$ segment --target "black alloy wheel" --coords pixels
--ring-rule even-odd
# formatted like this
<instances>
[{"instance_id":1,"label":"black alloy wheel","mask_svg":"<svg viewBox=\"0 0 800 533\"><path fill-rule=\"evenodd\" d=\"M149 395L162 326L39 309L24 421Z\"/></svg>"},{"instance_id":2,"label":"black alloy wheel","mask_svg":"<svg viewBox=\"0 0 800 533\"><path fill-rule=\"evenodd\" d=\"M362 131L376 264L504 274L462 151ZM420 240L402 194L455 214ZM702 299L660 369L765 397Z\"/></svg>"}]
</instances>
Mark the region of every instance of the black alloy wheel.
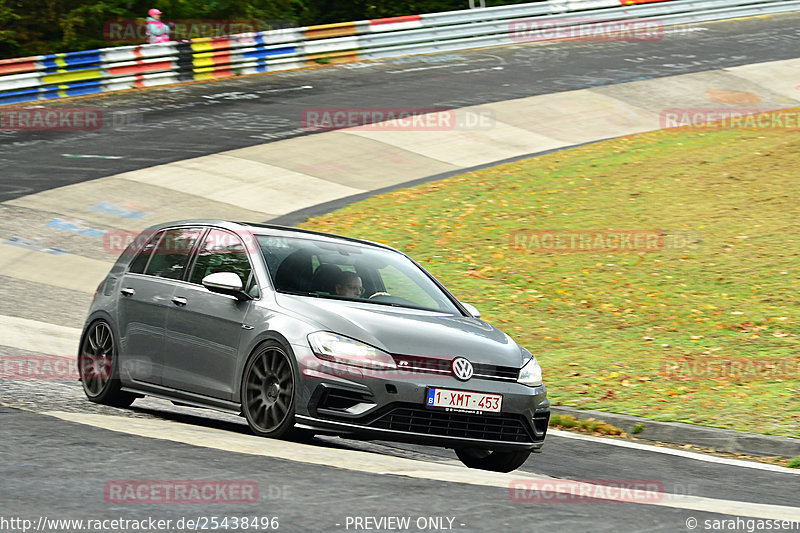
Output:
<instances>
[{"instance_id":1,"label":"black alloy wheel","mask_svg":"<svg viewBox=\"0 0 800 533\"><path fill-rule=\"evenodd\" d=\"M136 399L136 395L121 390L121 386L118 376L117 360L118 354L116 343L112 330L107 322L101 320L92 324L88 330L82 342L77 362L80 380L87 398L91 401L96 403L118 407L127 407Z\"/></svg>"}]
</instances>

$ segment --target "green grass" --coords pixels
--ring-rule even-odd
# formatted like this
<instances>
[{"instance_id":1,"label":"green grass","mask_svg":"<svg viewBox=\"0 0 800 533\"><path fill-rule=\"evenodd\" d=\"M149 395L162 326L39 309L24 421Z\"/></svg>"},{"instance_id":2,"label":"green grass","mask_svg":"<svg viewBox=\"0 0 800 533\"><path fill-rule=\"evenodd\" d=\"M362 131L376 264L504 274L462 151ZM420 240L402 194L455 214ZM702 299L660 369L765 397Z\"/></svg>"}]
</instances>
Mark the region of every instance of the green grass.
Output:
<instances>
[{"instance_id":1,"label":"green grass","mask_svg":"<svg viewBox=\"0 0 800 533\"><path fill-rule=\"evenodd\" d=\"M550 398L558 404L637 415L664 421L676 421L800 437L800 304L798 300L800 253L800 139L796 132L771 130L705 131L668 130L611 140L384 194L305 223L304 227L387 243L410 254L441 280L462 300L478 306L484 319L506 331L540 358ZM512 232L519 230L659 230L669 235L689 234L694 241L686 247L646 252L539 252L510 246Z\"/></svg>"},{"instance_id":2,"label":"green grass","mask_svg":"<svg viewBox=\"0 0 800 533\"><path fill-rule=\"evenodd\" d=\"M580 431L596 434L606 435L625 436L624 431L610 424L592 418L586 419L578 419L570 415L564 415L552 414L549 422L549 426L561 429L576 429Z\"/></svg>"}]
</instances>

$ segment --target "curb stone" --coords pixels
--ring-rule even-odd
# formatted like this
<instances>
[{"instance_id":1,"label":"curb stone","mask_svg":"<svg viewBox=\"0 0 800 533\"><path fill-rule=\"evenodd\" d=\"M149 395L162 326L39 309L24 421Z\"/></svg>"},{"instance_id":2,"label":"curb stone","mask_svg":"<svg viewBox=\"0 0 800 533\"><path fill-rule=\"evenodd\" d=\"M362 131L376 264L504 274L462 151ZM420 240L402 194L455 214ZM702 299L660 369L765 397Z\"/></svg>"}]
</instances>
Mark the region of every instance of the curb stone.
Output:
<instances>
[{"instance_id":1,"label":"curb stone","mask_svg":"<svg viewBox=\"0 0 800 533\"><path fill-rule=\"evenodd\" d=\"M611 424L623 430L629 435L633 435L633 429L638 423L643 425L642 431L634 435L637 438L674 444L688 444L729 453L737 453L756 456L791 458L800 455L800 439L791 437L764 435L744 432L735 430L708 427L676 422L663 422L641 417L591 410L586 410L563 406L551 406L552 414L567 415L584 420L591 418Z\"/></svg>"}]
</instances>

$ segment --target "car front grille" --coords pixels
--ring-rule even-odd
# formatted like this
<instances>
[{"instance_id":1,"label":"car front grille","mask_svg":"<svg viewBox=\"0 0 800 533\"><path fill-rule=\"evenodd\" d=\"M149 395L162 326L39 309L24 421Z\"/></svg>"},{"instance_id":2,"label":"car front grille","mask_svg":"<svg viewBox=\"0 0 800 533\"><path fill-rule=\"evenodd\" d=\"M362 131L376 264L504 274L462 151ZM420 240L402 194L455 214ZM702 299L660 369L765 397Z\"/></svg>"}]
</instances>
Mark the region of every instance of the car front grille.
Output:
<instances>
[{"instance_id":1,"label":"car front grille","mask_svg":"<svg viewBox=\"0 0 800 533\"><path fill-rule=\"evenodd\" d=\"M394 408L371 423L370 426L375 428L437 436L458 437L479 440L489 440L513 443L523 443L541 440L533 437L523 421L522 417L503 415L484 415L441 411L423 408L406 406Z\"/></svg>"},{"instance_id":2,"label":"car front grille","mask_svg":"<svg viewBox=\"0 0 800 533\"><path fill-rule=\"evenodd\" d=\"M489 379L493 379L511 381L516 381L520 371L518 368L492 365L487 364L473 363L474 376Z\"/></svg>"},{"instance_id":3,"label":"car front grille","mask_svg":"<svg viewBox=\"0 0 800 533\"><path fill-rule=\"evenodd\" d=\"M451 365L452 359L418 356L392 355L400 371L425 374L425 373L442 375L453 376ZM477 363L473 363L473 379L483 379L505 381L516 381L520 372L519 368Z\"/></svg>"}]
</instances>

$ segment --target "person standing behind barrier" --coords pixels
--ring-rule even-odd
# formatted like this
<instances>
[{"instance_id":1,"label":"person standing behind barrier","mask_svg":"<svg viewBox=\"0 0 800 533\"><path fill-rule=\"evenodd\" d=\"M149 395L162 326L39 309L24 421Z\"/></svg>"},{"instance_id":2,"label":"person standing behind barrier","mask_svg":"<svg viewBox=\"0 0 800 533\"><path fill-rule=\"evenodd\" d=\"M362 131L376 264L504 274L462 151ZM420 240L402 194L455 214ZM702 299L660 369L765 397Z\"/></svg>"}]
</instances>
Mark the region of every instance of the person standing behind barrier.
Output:
<instances>
[{"instance_id":1,"label":"person standing behind barrier","mask_svg":"<svg viewBox=\"0 0 800 533\"><path fill-rule=\"evenodd\" d=\"M149 15L147 19L147 30L148 42L151 44L169 42L169 26L161 21L160 18L162 12L155 8L151 8L148 13Z\"/></svg>"}]
</instances>

